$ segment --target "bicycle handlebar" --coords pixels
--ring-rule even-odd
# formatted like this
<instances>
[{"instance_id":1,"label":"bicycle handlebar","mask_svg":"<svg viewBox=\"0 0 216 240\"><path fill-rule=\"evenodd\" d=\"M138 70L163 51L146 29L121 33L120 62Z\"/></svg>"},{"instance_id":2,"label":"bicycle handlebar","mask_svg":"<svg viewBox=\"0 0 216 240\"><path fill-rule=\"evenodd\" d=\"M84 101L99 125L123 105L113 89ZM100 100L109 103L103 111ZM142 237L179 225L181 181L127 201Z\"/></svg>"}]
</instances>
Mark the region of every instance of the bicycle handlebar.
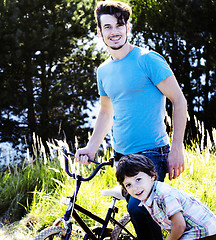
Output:
<instances>
[{"instance_id":1,"label":"bicycle handlebar","mask_svg":"<svg viewBox=\"0 0 216 240\"><path fill-rule=\"evenodd\" d=\"M68 162L68 156L74 156L74 154L70 152L68 152L64 147L63 151L64 149L65 159L65 170L67 174L71 177L75 179L77 177L78 177L80 181L90 181L97 173L102 167L108 165L113 166L113 158L112 158L108 160L110 161L101 163L91 160L88 161L93 162L93 163L98 164L97 168L95 169L89 177L83 178L82 176L78 175L74 174L76 173L72 173L69 171Z\"/></svg>"}]
</instances>

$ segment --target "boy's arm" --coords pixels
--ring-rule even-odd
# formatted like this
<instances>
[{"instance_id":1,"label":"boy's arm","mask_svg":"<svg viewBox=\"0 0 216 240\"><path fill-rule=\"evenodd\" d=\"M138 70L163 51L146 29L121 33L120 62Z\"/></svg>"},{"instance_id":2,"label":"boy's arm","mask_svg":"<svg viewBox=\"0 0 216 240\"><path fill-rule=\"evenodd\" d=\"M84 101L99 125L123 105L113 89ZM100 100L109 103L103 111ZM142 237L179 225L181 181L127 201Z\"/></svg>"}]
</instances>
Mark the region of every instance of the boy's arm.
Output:
<instances>
[{"instance_id":1,"label":"boy's arm","mask_svg":"<svg viewBox=\"0 0 216 240\"><path fill-rule=\"evenodd\" d=\"M184 232L186 227L186 223L182 213L180 212L175 213L171 218L170 218L173 225L171 231L170 235L168 236L167 240L177 240L181 237Z\"/></svg>"}]
</instances>

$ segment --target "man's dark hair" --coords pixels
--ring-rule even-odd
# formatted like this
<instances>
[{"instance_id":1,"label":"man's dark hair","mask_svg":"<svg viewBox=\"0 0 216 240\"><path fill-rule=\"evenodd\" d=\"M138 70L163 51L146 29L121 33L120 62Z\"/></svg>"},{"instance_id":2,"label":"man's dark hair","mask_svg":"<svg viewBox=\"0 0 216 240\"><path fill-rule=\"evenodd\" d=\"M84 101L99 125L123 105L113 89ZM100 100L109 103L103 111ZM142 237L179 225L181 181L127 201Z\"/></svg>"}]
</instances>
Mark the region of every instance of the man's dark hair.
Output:
<instances>
[{"instance_id":1,"label":"man's dark hair","mask_svg":"<svg viewBox=\"0 0 216 240\"><path fill-rule=\"evenodd\" d=\"M132 12L130 6L129 7L126 3L118 1L101 1L97 3L95 11L95 17L99 28L101 29L101 15L106 14L112 15L116 17L118 21L118 24L126 24Z\"/></svg>"},{"instance_id":2,"label":"man's dark hair","mask_svg":"<svg viewBox=\"0 0 216 240\"><path fill-rule=\"evenodd\" d=\"M128 177L132 177L136 175L140 172L144 172L145 173L151 177L154 177L156 181L157 179L157 175L153 162L148 158L143 155L139 154L129 154L122 157L121 158L116 168L116 176L117 180L123 187L124 188L123 182L126 176Z\"/></svg>"}]
</instances>

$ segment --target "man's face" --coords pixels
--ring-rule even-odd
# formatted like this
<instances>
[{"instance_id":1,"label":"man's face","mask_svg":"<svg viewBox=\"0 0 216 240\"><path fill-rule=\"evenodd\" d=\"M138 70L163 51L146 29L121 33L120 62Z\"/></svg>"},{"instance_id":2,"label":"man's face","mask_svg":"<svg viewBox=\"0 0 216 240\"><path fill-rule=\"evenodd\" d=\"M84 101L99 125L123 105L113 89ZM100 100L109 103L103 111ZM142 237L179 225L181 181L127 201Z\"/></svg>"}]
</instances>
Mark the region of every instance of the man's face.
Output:
<instances>
[{"instance_id":1,"label":"man's face","mask_svg":"<svg viewBox=\"0 0 216 240\"><path fill-rule=\"evenodd\" d=\"M101 29L98 29L98 32L101 37L102 37L104 42L106 46L114 50L117 50L122 48L127 42L127 32L129 29L128 25L118 23L118 21L116 17L108 14L105 14L101 16Z\"/></svg>"}]
</instances>

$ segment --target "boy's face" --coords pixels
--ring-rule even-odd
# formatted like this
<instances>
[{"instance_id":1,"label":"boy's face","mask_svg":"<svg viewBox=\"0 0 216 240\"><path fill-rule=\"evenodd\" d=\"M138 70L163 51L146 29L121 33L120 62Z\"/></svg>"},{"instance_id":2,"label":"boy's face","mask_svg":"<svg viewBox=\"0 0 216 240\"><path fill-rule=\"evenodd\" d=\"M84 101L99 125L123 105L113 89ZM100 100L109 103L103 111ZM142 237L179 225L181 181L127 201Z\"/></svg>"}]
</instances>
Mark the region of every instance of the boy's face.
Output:
<instances>
[{"instance_id":1,"label":"boy's face","mask_svg":"<svg viewBox=\"0 0 216 240\"><path fill-rule=\"evenodd\" d=\"M151 177L147 174L143 172L139 172L138 174L132 177L129 177L125 176L123 183L124 186L130 195L140 200L146 200L148 197L150 193L154 183L154 177Z\"/></svg>"},{"instance_id":2,"label":"boy's face","mask_svg":"<svg viewBox=\"0 0 216 240\"><path fill-rule=\"evenodd\" d=\"M129 29L128 24L119 24L117 19L115 16L107 14L103 14L105 15L101 15L101 29L98 28L98 35L102 37L104 42L106 46L114 50L117 50L122 48L127 42L127 32Z\"/></svg>"}]
</instances>

